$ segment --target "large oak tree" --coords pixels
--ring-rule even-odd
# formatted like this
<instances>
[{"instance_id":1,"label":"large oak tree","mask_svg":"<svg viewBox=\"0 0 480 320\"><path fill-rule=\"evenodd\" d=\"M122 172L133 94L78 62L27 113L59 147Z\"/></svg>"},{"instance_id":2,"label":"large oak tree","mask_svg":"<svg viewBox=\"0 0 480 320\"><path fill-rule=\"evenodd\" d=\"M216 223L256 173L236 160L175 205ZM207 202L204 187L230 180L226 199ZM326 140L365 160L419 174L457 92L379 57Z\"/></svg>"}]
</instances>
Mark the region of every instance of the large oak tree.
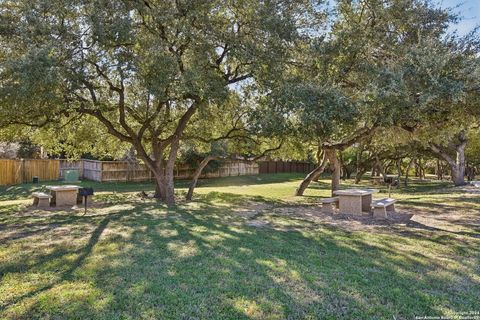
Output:
<instances>
[{"instance_id":1,"label":"large oak tree","mask_svg":"<svg viewBox=\"0 0 480 320\"><path fill-rule=\"evenodd\" d=\"M288 58L290 49L317 25L317 6L309 1L287 0L256 1L148 0L91 0L7 0L0 3L1 66L0 71L0 125L22 124L38 126L77 114L93 117L107 129L110 134L134 147L138 155L152 172L156 182L156 196L168 204L174 204L173 170L178 151L195 115L202 116L201 109L212 103L221 103L228 95L228 90L237 90L242 82L254 83L257 78L265 79L274 75Z\"/></svg>"}]
</instances>

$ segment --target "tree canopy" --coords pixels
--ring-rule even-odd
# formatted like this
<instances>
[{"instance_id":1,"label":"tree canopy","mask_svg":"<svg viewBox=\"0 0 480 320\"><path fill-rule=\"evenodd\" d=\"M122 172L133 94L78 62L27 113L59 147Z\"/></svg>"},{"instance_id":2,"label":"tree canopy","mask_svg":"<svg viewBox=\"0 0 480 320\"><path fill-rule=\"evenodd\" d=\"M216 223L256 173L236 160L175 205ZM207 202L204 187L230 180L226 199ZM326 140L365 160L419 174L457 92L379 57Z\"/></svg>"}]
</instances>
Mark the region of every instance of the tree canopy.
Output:
<instances>
[{"instance_id":1,"label":"tree canopy","mask_svg":"<svg viewBox=\"0 0 480 320\"><path fill-rule=\"evenodd\" d=\"M191 151L208 156L241 155L250 159L274 150L278 156L315 156L320 166L308 179L312 179L330 162L333 175L332 188L338 188L341 166L352 165L355 152L347 148L376 146L378 150L391 150L388 142L371 136L402 129L410 141L403 144L410 155L421 149L449 162L453 173L463 179L465 144L479 120L479 39L476 31L464 37L449 33L448 27L459 18L429 1L411 0L363 1L337 0L330 6L320 1L306 0L232 1L82 0L7 0L0 3L0 127L34 130L36 138L55 152L77 156L84 151L110 153L132 149L153 173L157 184L156 196L169 204L174 204L173 167L180 154ZM362 159L362 148L357 157L357 168ZM381 152L373 152L377 161Z\"/></svg>"}]
</instances>

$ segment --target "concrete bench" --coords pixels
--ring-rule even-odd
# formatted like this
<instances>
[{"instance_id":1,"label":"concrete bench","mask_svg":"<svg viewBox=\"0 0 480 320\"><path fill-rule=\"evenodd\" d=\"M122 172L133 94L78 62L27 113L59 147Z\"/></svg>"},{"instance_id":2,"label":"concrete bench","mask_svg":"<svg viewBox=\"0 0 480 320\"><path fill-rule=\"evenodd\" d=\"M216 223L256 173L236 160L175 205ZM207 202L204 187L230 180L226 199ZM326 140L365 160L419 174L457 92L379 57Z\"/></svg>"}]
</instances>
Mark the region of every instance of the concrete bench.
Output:
<instances>
[{"instance_id":1,"label":"concrete bench","mask_svg":"<svg viewBox=\"0 0 480 320\"><path fill-rule=\"evenodd\" d=\"M322 212L330 214L335 212L334 209L334 205L337 206L338 206L339 198L337 197L332 197L330 198L325 198L321 199L322 205Z\"/></svg>"},{"instance_id":2,"label":"concrete bench","mask_svg":"<svg viewBox=\"0 0 480 320\"><path fill-rule=\"evenodd\" d=\"M373 211L373 216L376 218L387 218L387 212L394 212L395 210L394 204L397 200L390 198L385 198L383 199L377 200L372 203Z\"/></svg>"},{"instance_id":3,"label":"concrete bench","mask_svg":"<svg viewBox=\"0 0 480 320\"><path fill-rule=\"evenodd\" d=\"M51 195L41 192L34 192L33 194L32 192L33 201L33 205L37 207L49 207L50 203L50 199L53 197Z\"/></svg>"}]
</instances>

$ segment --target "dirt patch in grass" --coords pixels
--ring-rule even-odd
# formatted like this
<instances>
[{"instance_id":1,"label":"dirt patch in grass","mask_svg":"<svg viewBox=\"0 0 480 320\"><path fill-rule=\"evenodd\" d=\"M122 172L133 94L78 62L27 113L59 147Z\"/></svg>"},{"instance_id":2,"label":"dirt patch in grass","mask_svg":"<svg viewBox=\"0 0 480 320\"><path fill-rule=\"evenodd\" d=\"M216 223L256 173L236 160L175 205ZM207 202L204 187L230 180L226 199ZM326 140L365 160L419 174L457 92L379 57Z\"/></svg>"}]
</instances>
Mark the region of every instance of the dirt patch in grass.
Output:
<instances>
[{"instance_id":1,"label":"dirt patch in grass","mask_svg":"<svg viewBox=\"0 0 480 320\"><path fill-rule=\"evenodd\" d=\"M338 227L346 231L366 231L388 233L408 230L412 231L421 230L452 233L462 235L468 235L476 238L480 238L480 221L478 212L474 210L450 210L448 205L439 205L429 211L417 206L397 206L396 212L388 212L388 219L382 219L375 218L370 214L365 214L358 215L338 213L330 214L322 213L320 205L298 206L280 206L250 203L249 205L237 210L238 214L248 221L244 222L249 226L279 228L276 220L282 217L293 218L304 223L299 227L290 225L289 229L315 228L319 225L325 225Z\"/></svg>"},{"instance_id":2,"label":"dirt patch in grass","mask_svg":"<svg viewBox=\"0 0 480 320\"><path fill-rule=\"evenodd\" d=\"M317 224L329 225L342 228L347 231L363 231L384 230L390 226L395 225L406 225L413 215L409 213L400 212L388 213L388 219L376 219L371 215L365 214L357 215L340 213L328 214L322 212L320 206L315 205L313 206L292 207L284 208L286 207L274 208L273 213L280 215L284 215L313 222Z\"/></svg>"}]
</instances>

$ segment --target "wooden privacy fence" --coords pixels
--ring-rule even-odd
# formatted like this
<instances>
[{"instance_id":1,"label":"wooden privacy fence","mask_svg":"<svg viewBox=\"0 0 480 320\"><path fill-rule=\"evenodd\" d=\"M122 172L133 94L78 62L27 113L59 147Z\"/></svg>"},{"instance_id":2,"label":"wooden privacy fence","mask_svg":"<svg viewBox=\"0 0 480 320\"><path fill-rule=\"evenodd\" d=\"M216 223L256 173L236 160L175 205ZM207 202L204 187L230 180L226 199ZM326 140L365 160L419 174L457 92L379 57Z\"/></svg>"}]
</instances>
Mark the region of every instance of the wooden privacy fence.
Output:
<instances>
[{"instance_id":1,"label":"wooden privacy fence","mask_svg":"<svg viewBox=\"0 0 480 320\"><path fill-rule=\"evenodd\" d=\"M139 181L148 181L153 180L153 176L144 164L134 163L122 161L105 161L83 160L83 174L81 171L81 176L86 179L102 182ZM252 163L240 161L223 162L218 169L212 172L202 174L201 178L207 178L231 176L246 175L255 175L259 173L259 167L257 163ZM192 177L195 170L196 169L184 164L178 164L174 170L174 177L177 179L188 179Z\"/></svg>"},{"instance_id":2,"label":"wooden privacy fence","mask_svg":"<svg viewBox=\"0 0 480 320\"><path fill-rule=\"evenodd\" d=\"M312 171L317 166L314 164L309 162L289 161L263 161L259 163L259 174L274 173L285 173L289 172L302 173L308 173Z\"/></svg>"},{"instance_id":3,"label":"wooden privacy fence","mask_svg":"<svg viewBox=\"0 0 480 320\"><path fill-rule=\"evenodd\" d=\"M60 160L42 160L32 159L20 160L0 159L0 185L6 185L31 182L34 176L38 177L41 181L56 180L60 178Z\"/></svg>"},{"instance_id":4,"label":"wooden privacy fence","mask_svg":"<svg viewBox=\"0 0 480 320\"><path fill-rule=\"evenodd\" d=\"M153 180L153 176L144 164L121 161L104 161L88 160L84 159L75 161L59 160L39 160L35 159L21 160L0 159L0 185L7 185L31 182L34 176L38 177L40 181L57 180L63 178L66 170L78 170L81 178L101 182L114 182L147 181ZM201 178L208 178L232 176L247 175L256 175L260 173L275 173L292 172L307 173L314 169L315 165L307 162L281 161L263 161L256 163L237 160L236 161L222 162L218 168L214 171L202 174ZM195 170L196 169L184 164L180 164L175 167L174 177L177 179L188 179L192 177Z\"/></svg>"}]
</instances>

